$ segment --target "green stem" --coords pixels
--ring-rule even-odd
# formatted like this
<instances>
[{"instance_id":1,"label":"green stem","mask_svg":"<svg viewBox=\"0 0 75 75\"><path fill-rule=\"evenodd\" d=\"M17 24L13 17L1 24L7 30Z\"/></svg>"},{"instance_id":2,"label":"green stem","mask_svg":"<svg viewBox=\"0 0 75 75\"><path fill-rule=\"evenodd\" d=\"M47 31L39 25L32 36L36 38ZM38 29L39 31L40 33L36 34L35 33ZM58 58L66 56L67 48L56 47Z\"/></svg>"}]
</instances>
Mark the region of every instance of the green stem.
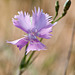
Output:
<instances>
[{"instance_id":1,"label":"green stem","mask_svg":"<svg viewBox=\"0 0 75 75\"><path fill-rule=\"evenodd\" d=\"M35 51L33 51L29 57L26 63L26 65L28 65L30 60L31 60L32 56L34 55Z\"/></svg>"},{"instance_id":2,"label":"green stem","mask_svg":"<svg viewBox=\"0 0 75 75\"><path fill-rule=\"evenodd\" d=\"M28 44L27 44L25 49L25 53L20 65L20 71L23 67L24 69L24 67L26 63L25 64L26 58L27 54L26 56L27 51L26 50L28 46Z\"/></svg>"},{"instance_id":3,"label":"green stem","mask_svg":"<svg viewBox=\"0 0 75 75\"><path fill-rule=\"evenodd\" d=\"M43 38L42 39L41 37L40 42L42 42Z\"/></svg>"},{"instance_id":4,"label":"green stem","mask_svg":"<svg viewBox=\"0 0 75 75\"><path fill-rule=\"evenodd\" d=\"M28 45L27 43L25 50L25 56L24 63L26 60L27 53L26 55L27 51L26 50L28 46Z\"/></svg>"},{"instance_id":5,"label":"green stem","mask_svg":"<svg viewBox=\"0 0 75 75\"><path fill-rule=\"evenodd\" d=\"M56 20L54 21L56 22L60 20L63 16L60 17Z\"/></svg>"},{"instance_id":6,"label":"green stem","mask_svg":"<svg viewBox=\"0 0 75 75\"><path fill-rule=\"evenodd\" d=\"M53 21L55 20L58 15L58 13L56 13L55 18L54 16Z\"/></svg>"}]
</instances>

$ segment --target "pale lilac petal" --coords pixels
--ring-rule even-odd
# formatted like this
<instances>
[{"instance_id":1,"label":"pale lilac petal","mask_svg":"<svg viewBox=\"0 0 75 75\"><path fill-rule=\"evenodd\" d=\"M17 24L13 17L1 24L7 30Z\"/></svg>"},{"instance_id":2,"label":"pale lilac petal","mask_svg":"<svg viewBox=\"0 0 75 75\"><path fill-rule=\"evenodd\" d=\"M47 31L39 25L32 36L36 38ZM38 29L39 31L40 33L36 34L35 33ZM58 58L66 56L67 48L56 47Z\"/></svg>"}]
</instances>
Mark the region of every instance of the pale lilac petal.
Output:
<instances>
[{"instance_id":1,"label":"pale lilac petal","mask_svg":"<svg viewBox=\"0 0 75 75\"><path fill-rule=\"evenodd\" d=\"M39 30L40 31L43 29L52 27L56 25L57 23L58 22L53 23L53 24L49 22L48 25Z\"/></svg>"},{"instance_id":2,"label":"pale lilac petal","mask_svg":"<svg viewBox=\"0 0 75 75\"><path fill-rule=\"evenodd\" d=\"M42 50L46 50L46 49L45 45L41 43L41 42L36 39L35 39L31 41L30 42L27 49L27 53L29 53L31 51L35 51L35 50L39 51Z\"/></svg>"},{"instance_id":3,"label":"pale lilac petal","mask_svg":"<svg viewBox=\"0 0 75 75\"><path fill-rule=\"evenodd\" d=\"M14 41L7 41L7 43L10 43L14 45L18 45L17 46L19 49L20 51L22 47L23 48L28 42L28 39L25 37Z\"/></svg>"},{"instance_id":4,"label":"pale lilac petal","mask_svg":"<svg viewBox=\"0 0 75 75\"><path fill-rule=\"evenodd\" d=\"M52 34L49 33L52 32L52 27L48 27L50 28L44 28L39 31L37 36L42 38L49 39L51 38Z\"/></svg>"},{"instance_id":5,"label":"pale lilac petal","mask_svg":"<svg viewBox=\"0 0 75 75\"><path fill-rule=\"evenodd\" d=\"M48 15L50 14L46 13L45 15L47 16L45 17L51 19L53 17Z\"/></svg>"},{"instance_id":6,"label":"pale lilac petal","mask_svg":"<svg viewBox=\"0 0 75 75\"><path fill-rule=\"evenodd\" d=\"M25 12L24 15L22 11L17 13L20 15L15 15L14 18L16 19L12 19L14 25L19 28L23 30L24 32L29 33L30 31L33 27L31 24L32 19L28 13L26 14Z\"/></svg>"},{"instance_id":7,"label":"pale lilac petal","mask_svg":"<svg viewBox=\"0 0 75 75\"><path fill-rule=\"evenodd\" d=\"M36 36L47 39L50 39L52 35L52 34L49 33L53 31L52 30L53 26L57 24L57 22L53 23L55 24L48 23L50 24L46 26L39 30L36 34Z\"/></svg>"},{"instance_id":8,"label":"pale lilac petal","mask_svg":"<svg viewBox=\"0 0 75 75\"><path fill-rule=\"evenodd\" d=\"M32 16L32 24L36 27L34 28L38 30L36 31L38 31L44 27L47 26L48 22L47 14L43 13L43 10L39 10L41 9L39 7L37 12L35 7L35 12L31 12L33 13Z\"/></svg>"}]
</instances>

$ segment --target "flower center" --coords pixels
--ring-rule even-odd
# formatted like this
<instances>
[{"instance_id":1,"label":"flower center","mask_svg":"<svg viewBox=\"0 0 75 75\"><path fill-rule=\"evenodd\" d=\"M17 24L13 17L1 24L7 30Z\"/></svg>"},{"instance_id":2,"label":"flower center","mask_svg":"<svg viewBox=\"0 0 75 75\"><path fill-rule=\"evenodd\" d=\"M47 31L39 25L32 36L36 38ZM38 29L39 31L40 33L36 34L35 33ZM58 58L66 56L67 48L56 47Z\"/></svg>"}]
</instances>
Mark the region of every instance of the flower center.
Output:
<instances>
[{"instance_id":1,"label":"flower center","mask_svg":"<svg viewBox=\"0 0 75 75\"><path fill-rule=\"evenodd\" d=\"M29 33L28 36L29 40L36 39L35 33Z\"/></svg>"}]
</instances>

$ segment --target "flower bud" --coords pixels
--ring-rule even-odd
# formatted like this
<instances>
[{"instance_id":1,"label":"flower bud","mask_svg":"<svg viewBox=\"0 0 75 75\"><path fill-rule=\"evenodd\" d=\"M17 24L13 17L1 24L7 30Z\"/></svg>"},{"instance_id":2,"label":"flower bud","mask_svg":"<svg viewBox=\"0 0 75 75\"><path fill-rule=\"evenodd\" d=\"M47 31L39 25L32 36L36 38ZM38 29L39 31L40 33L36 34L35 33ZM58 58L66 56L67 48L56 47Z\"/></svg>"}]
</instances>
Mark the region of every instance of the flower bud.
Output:
<instances>
[{"instance_id":1,"label":"flower bud","mask_svg":"<svg viewBox=\"0 0 75 75\"><path fill-rule=\"evenodd\" d=\"M71 1L69 0L67 0L64 5L64 10L66 13L69 8L71 4Z\"/></svg>"},{"instance_id":2,"label":"flower bud","mask_svg":"<svg viewBox=\"0 0 75 75\"><path fill-rule=\"evenodd\" d=\"M59 9L59 1L57 0L55 6L56 13L58 13Z\"/></svg>"}]
</instances>

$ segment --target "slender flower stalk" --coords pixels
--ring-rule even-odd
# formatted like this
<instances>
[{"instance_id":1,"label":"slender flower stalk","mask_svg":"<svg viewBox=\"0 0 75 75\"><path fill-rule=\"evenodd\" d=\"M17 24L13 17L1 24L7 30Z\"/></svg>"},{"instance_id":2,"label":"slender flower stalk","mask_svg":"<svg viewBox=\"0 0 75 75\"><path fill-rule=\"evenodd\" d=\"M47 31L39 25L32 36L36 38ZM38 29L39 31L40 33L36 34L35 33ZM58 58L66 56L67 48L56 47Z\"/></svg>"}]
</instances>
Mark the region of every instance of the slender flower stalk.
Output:
<instances>
[{"instance_id":1,"label":"slender flower stalk","mask_svg":"<svg viewBox=\"0 0 75 75\"><path fill-rule=\"evenodd\" d=\"M25 53L20 65L20 69L24 68L26 65L26 55L27 57L26 52L28 51L25 51ZM28 45L27 43L25 50L27 49Z\"/></svg>"},{"instance_id":2,"label":"slender flower stalk","mask_svg":"<svg viewBox=\"0 0 75 75\"><path fill-rule=\"evenodd\" d=\"M26 63L29 64L29 62L34 54L35 52L34 50L29 57Z\"/></svg>"}]
</instances>

